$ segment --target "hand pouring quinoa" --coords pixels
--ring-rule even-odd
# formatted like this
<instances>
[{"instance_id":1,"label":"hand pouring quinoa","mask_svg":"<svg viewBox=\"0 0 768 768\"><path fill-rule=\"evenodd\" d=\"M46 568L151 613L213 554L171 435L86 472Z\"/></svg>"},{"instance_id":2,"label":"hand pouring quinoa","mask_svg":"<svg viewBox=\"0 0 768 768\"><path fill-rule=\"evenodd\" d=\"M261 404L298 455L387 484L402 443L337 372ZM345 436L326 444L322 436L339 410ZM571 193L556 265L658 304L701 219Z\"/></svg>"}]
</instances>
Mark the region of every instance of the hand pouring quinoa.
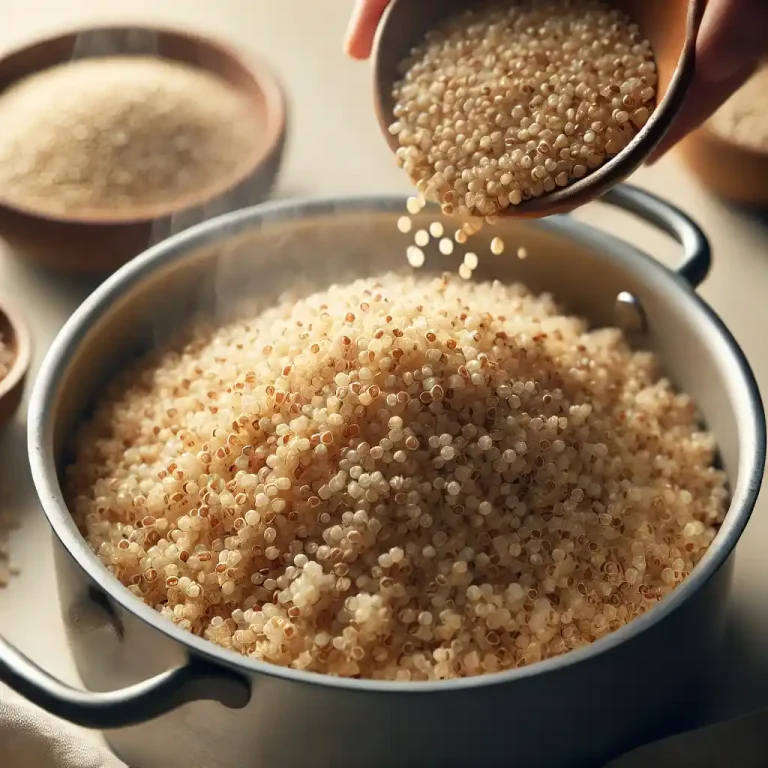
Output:
<instances>
[{"instance_id":1,"label":"hand pouring quinoa","mask_svg":"<svg viewBox=\"0 0 768 768\"><path fill-rule=\"evenodd\" d=\"M536 296L520 285L387 275L333 288L297 301L289 298L262 313L219 328L201 328L181 344L142 362L110 390L79 439L76 462L69 468L69 504L94 551L130 591L178 625L236 652L280 665L341 676L409 681L457 678L523 666L588 644L650 609L689 574L709 546L728 506L724 475L713 466L714 441L699 430L693 403L658 376L652 354L632 351L617 329L590 330L581 319L564 316L549 295Z\"/></svg>"}]
</instances>

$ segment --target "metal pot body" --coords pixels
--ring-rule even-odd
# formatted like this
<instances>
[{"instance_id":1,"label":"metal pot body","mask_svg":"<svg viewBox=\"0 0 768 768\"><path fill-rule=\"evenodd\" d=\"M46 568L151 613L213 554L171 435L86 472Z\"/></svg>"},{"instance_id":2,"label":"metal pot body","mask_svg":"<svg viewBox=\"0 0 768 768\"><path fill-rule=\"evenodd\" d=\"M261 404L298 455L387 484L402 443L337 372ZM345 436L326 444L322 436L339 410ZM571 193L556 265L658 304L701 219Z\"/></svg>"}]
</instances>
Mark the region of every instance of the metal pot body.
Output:
<instances>
[{"instance_id":1,"label":"metal pot body","mask_svg":"<svg viewBox=\"0 0 768 768\"><path fill-rule=\"evenodd\" d=\"M0 677L49 710L92 727L129 726L106 733L112 748L133 768L221 768L331 766L386 768L390 766L596 766L633 746L686 727L694 722L719 650L733 563L732 551L754 505L764 463L764 416L753 378L732 337L686 281L625 242L562 216L543 222L507 222L494 229L511 250L525 246L530 258L484 255L476 277L521 282L556 295L570 311L587 316L595 325L629 324L637 344L657 351L670 378L694 397L717 438L734 499L720 534L696 570L669 598L630 625L586 648L521 670L442 684L390 684L340 680L270 667L222 650L167 623L116 582L82 541L64 505L58 483L72 432L104 385L131 358L158 343L202 307L225 320L236 298L269 299L302 281L308 289L403 266L406 239L394 226L404 207L401 197L351 200L270 205L215 220L162 244L109 279L70 320L45 363L30 410L30 447L33 472L44 508L55 531L58 587L69 640L81 677L89 690L118 692L99 696L56 689L51 679L40 679L0 642ZM696 282L707 272L709 252L698 228L658 201L633 189L612 193L611 202L639 213L681 239L689 255L682 274ZM429 251L427 266L454 270L459 260ZM481 234L476 250L488 252Z\"/></svg>"},{"instance_id":2,"label":"metal pot body","mask_svg":"<svg viewBox=\"0 0 768 768\"><path fill-rule=\"evenodd\" d=\"M693 726L708 695L709 674L717 660L732 569L732 557L683 607L645 632L580 664L510 682L427 694L403 692L389 695L376 692L343 690L250 673L251 699L246 709L230 710L215 702L194 702L140 725L105 732L112 750L132 768L308 768L312 766L353 768L509 766L593 768L632 747ZM61 546L57 546L57 576L70 646L85 687L96 692L124 688L186 661L186 650L94 590L91 579Z\"/></svg>"}]
</instances>

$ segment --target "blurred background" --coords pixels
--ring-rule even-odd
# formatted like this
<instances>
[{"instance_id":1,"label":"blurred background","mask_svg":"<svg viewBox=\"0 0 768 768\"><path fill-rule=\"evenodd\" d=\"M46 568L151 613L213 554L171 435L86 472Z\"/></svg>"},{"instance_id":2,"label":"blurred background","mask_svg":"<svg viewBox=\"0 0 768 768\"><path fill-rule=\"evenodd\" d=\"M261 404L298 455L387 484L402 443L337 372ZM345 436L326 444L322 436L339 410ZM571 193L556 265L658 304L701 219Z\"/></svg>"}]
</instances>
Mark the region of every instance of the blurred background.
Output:
<instances>
[{"instance_id":1,"label":"blurred background","mask_svg":"<svg viewBox=\"0 0 768 768\"><path fill-rule=\"evenodd\" d=\"M158 22L219 37L265 57L282 81L290 104L287 145L273 197L279 198L409 191L409 185L380 135L372 107L370 67L345 59L341 44L353 0L130 0L32 0L0 0L0 54L9 48L59 30L85 25ZM766 341L768 278L768 213L737 208L720 201L700 185L673 154L652 167L641 170L632 180L682 208L702 225L711 240L715 265L701 292L733 332L751 362L764 393L768 390L768 351ZM11 535L12 560L22 569L0 593L0 631L31 657L70 683L78 682L61 631L47 525L38 507L27 468L24 409L0 435L0 515L18 526ZM761 502L739 546L727 650L722 659L723 692L717 706L721 717L768 702L768 599L768 562L764 553L768 532L768 511ZM29 383L46 349L67 317L95 285L94 279L66 277L38 267L0 242L0 299L11 296L28 316L36 350ZM671 267L679 257L677 249L662 236L613 211L594 205L575 214L637 243Z\"/></svg>"}]
</instances>

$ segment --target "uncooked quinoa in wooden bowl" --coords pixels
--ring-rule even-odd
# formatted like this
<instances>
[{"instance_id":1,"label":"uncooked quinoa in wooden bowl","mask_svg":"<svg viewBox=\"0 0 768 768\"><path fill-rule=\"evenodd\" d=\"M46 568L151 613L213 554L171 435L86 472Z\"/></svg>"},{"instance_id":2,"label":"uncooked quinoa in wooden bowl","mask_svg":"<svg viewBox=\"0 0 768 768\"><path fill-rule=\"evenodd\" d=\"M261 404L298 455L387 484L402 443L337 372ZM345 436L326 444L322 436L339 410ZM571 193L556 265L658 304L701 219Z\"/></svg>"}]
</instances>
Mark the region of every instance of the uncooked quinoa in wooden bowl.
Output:
<instances>
[{"instance_id":1,"label":"uncooked quinoa in wooden bowl","mask_svg":"<svg viewBox=\"0 0 768 768\"><path fill-rule=\"evenodd\" d=\"M285 101L280 85L262 60L196 34L163 29L105 28L73 32L12 52L0 61L0 233L23 256L62 270L97 272L110 271L161 238L208 217L257 202L268 195L279 168L286 125ZM130 44L137 39L150 41L142 51ZM89 50L82 41L97 41Z\"/></svg>"}]
</instances>

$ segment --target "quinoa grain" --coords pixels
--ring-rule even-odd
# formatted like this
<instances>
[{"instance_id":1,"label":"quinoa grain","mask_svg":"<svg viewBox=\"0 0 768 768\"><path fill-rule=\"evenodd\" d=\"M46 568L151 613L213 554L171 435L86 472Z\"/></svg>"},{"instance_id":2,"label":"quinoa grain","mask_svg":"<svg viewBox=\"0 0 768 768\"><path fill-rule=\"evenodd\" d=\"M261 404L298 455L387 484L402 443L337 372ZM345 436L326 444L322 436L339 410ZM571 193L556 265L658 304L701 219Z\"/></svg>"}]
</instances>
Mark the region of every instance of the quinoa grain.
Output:
<instances>
[{"instance_id":1,"label":"quinoa grain","mask_svg":"<svg viewBox=\"0 0 768 768\"><path fill-rule=\"evenodd\" d=\"M623 150L649 118L655 106L657 74L650 44L626 15L602 0L515 0L504 5L465 11L430 32L401 65L402 79L394 85L394 112L390 132L398 138L397 160L427 200L440 203L444 213L468 217L490 218L533 197L539 197L586 176ZM414 203L411 214L421 210Z\"/></svg>"},{"instance_id":2,"label":"quinoa grain","mask_svg":"<svg viewBox=\"0 0 768 768\"><path fill-rule=\"evenodd\" d=\"M564 315L549 295L536 296L520 285L465 282L456 277L385 276L331 288L298 301L290 298L254 317L194 333L186 345L153 355L114 384L77 440L76 461L68 470L67 495L74 516L97 555L132 592L171 621L236 652L276 664L342 676L419 681L477 675L530 664L588 644L653 607L691 572L714 537L728 504L724 475L712 467L714 440L699 429L692 402L658 377L652 354L631 351L617 329L589 330L582 320Z\"/></svg>"}]
</instances>

